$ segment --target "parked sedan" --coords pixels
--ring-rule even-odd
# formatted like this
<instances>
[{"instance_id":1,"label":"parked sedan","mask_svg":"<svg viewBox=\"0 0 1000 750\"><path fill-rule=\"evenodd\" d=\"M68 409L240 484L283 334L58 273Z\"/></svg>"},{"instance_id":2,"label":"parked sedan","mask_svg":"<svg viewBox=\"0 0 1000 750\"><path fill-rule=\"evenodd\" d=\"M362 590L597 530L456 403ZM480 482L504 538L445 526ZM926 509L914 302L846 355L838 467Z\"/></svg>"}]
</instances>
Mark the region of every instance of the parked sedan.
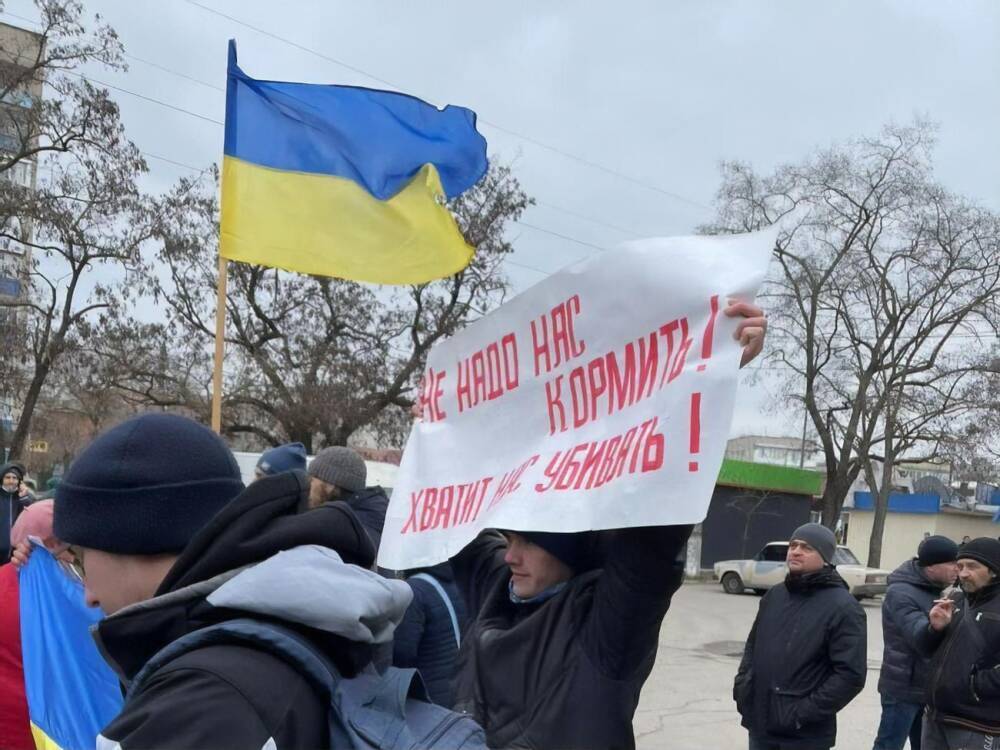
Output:
<instances>
[{"instance_id":1,"label":"parked sedan","mask_svg":"<svg viewBox=\"0 0 1000 750\"><path fill-rule=\"evenodd\" d=\"M733 560L717 562L714 566L714 575L728 594L741 594L748 588L760 595L768 589L784 580L787 573L786 561L788 542L773 542L766 545L754 558L747 560ZM838 546L833 561L838 572L850 587L850 591L858 600L886 593L887 577L890 571L863 566L847 546Z\"/></svg>"}]
</instances>

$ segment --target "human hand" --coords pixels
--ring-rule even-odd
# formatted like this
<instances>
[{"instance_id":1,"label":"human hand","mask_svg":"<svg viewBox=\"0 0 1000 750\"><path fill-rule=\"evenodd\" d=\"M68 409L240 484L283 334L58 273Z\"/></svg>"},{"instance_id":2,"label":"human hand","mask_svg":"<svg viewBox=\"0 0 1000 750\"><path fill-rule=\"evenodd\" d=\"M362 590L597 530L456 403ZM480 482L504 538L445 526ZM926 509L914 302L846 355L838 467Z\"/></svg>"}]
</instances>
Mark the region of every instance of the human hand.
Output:
<instances>
[{"instance_id":1,"label":"human hand","mask_svg":"<svg viewBox=\"0 0 1000 750\"><path fill-rule=\"evenodd\" d=\"M928 615L931 629L940 632L947 628L951 623L954 611L954 602L950 599L940 599L935 601L933 606Z\"/></svg>"},{"instance_id":2,"label":"human hand","mask_svg":"<svg viewBox=\"0 0 1000 750\"><path fill-rule=\"evenodd\" d=\"M11 561L15 568L20 569L27 563L32 551L32 545L30 541L25 540L16 546L12 552Z\"/></svg>"},{"instance_id":3,"label":"human hand","mask_svg":"<svg viewBox=\"0 0 1000 750\"><path fill-rule=\"evenodd\" d=\"M762 350L767 328L767 319L762 309L755 304L736 300L730 300L728 305L724 310L724 314L729 317L741 317L733 337L743 346L740 368L752 361Z\"/></svg>"}]
</instances>

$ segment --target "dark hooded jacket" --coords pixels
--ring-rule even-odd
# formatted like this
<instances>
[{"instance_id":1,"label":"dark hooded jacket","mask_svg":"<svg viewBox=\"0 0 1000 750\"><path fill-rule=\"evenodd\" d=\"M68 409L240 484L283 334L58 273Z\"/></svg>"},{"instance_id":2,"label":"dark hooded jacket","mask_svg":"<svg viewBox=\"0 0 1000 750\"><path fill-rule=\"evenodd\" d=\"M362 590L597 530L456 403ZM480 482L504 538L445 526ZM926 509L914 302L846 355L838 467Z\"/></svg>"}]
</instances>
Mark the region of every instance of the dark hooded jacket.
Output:
<instances>
[{"instance_id":1,"label":"dark hooded jacket","mask_svg":"<svg viewBox=\"0 0 1000 750\"><path fill-rule=\"evenodd\" d=\"M815 573L786 577L786 581L770 589L761 601L735 681L734 695L743 725L759 741L791 748L833 747L836 739L836 716L865 686L867 665L867 630L864 610L851 595L847 585L833 567L828 566Z\"/></svg>"},{"instance_id":2,"label":"dark hooded jacket","mask_svg":"<svg viewBox=\"0 0 1000 750\"><path fill-rule=\"evenodd\" d=\"M881 695L895 701L921 705L925 703L926 688L929 677L929 660L918 650L918 642L929 623L928 615L935 599L939 598L943 587L927 578L922 567L918 565L916 558L902 563L888 578L888 587L882 606L882 621L884 648L882 666L877 689Z\"/></svg>"},{"instance_id":3,"label":"dark hooded jacket","mask_svg":"<svg viewBox=\"0 0 1000 750\"><path fill-rule=\"evenodd\" d=\"M470 713L485 729L490 748L537 748L541 750L634 748L632 722L641 689L654 663L661 623L683 578L684 554L691 526L629 528L602 534L600 567L576 574L559 592L539 603L513 603L509 595L510 571L504 561L506 541L496 532L484 532L452 561L457 580L473 617L460 650L455 709Z\"/></svg>"},{"instance_id":4,"label":"dark hooded jacket","mask_svg":"<svg viewBox=\"0 0 1000 750\"><path fill-rule=\"evenodd\" d=\"M9 559L11 554L10 539L10 533L18 517L28 503L27 499L19 497L17 492L6 492L0 483L0 564L6 563ZM12 468L16 468L23 478L24 468L19 463L10 462L0 466L0 478Z\"/></svg>"},{"instance_id":5,"label":"dark hooded jacket","mask_svg":"<svg viewBox=\"0 0 1000 750\"><path fill-rule=\"evenodd\" d=\"M389 581L368 570L374 559L374 547L359 520L346 504L337 501L305 513L297 512L309 489L304 473L285 473L258 480L218 513L185 549L152 599L124 608L97 625L95 637L105 658L127 684L153 655L186 633L230 619L247 617L279 623L304 635L349 677L370 662L372 645L387 640L411 598L403 582ZM240 645L224 644L201 647L163 665L127 702L121 714L103 730L100 740L123 750L166 748L254 749L316 748L328 746L327 727L328 703L302 675L274 654Z\"/></svg>"},{"instance_id":6,"label":"dark hooded jacket","mask_svg":"<svg viewBox=\"0 0 1000 750\"><path fill-rule=\"evenodd\" d=\"M944 631L938 632L927 627L921 634L919 643L922 653L933 654L928 685L928 716L941 723L990 735L1000 735L1000 580L972 594L958 593L952 596L955 603L952 621Z\"/></svg>"},{"instance_id":7,"label":"dark hooded jacket","mask_svg":"<svg viewBox=\"0 0 1000 750\"><path fill-rule=\"evenodd\" d=\"M394 635L393 646L393 664L398 667L414 667L420 672L432 701L450 708L454 702L454 685L460 641L468 620L466 607L454 579L454 574L450 563L444 563L427 569L412 571L405 581L413 591L413 599ZM440 587L440 591L430 582L421 576L431 576ZM441 591L448 598L447 602L442 598Z\"/></svg>"},{"instance_id":8,"label":"dark hooded jacket","mask_svg":"<svg viewBox=\"0 0 1000 750\"><path fill-rule=\"evenodd\" d=\"M355 493L344 491L339 499L348 504L355 513L372 539L377 554L379 547L389 501L384 489L379 486L372 486Z\"/></svg>"}]
</instances>

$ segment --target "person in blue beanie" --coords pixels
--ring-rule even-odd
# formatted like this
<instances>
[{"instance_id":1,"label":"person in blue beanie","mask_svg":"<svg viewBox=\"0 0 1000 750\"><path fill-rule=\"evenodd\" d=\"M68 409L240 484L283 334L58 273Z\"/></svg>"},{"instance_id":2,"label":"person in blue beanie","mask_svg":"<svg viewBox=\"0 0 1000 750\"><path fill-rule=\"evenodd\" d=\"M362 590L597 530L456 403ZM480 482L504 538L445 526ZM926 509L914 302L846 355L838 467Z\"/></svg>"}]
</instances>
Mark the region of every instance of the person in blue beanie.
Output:
<instances>
[{"instance_id":1,"label":"person in blue beanie","mask_svg":"<svg viewBox=\"0 0 1000 750\"><path fill-rule=\"evenodd\" d=\"M234 456L220 437L191 419L159 412L132 418L97 437L75 461L56 491L54 533L70 545L72 564L84 583L86 601L108 615L93 630L100 652L129 689L122 712L103 729L96 746L122 750L182 748L310 748L331 746L330 697L318 690L311 679L261 642L218 641L211 627L231 623L235 627L277 625L293 631L349 678L370 666L374 647L388 642L412 595L404 582L386 580L369 571L376 551L360 520L344 502L332 502L304 513L309 484L304 472L290 471L260 479L244 490Z\"/></svg>"},{"instance_id":2,"label":"person in blue beanie","mask_svg":"<svg viewBox=\"0 0 1000 750\"><path fill-rule=\"evenodd\" d=\"M263 452L258 460L255 469L255 480L289 471L297 470L306 471L307 452L304 445L300 441L277 446Z\"/></svg>"}]
</instances>

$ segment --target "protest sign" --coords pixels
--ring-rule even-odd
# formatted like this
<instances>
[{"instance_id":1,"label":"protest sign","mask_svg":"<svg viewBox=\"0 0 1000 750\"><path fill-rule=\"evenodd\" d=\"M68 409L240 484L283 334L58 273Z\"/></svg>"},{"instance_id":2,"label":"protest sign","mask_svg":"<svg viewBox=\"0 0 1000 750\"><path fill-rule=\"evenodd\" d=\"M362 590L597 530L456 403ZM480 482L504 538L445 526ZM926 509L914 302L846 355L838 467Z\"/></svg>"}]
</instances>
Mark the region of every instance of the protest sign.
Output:
<instances>
[{"instance_id":1,"label":"protest sign","mask_svg":"<svg viewBox=\"0 0 1000 750\"><path fill-rule=\"evenodd\" d=\"M430 352L420 394L422 418L411 431L386 519L379 556L381 567L403 569L432 564L454 555L484 528L566 531L700 522L705 517L724 452L734 406L740 348L732 336L738 322L721 314L730 299L752 300L765 274L777 230L743 235L654 239L633 242L578 263L551 276L441 344Z\"/></svg>"}]
</instances>

